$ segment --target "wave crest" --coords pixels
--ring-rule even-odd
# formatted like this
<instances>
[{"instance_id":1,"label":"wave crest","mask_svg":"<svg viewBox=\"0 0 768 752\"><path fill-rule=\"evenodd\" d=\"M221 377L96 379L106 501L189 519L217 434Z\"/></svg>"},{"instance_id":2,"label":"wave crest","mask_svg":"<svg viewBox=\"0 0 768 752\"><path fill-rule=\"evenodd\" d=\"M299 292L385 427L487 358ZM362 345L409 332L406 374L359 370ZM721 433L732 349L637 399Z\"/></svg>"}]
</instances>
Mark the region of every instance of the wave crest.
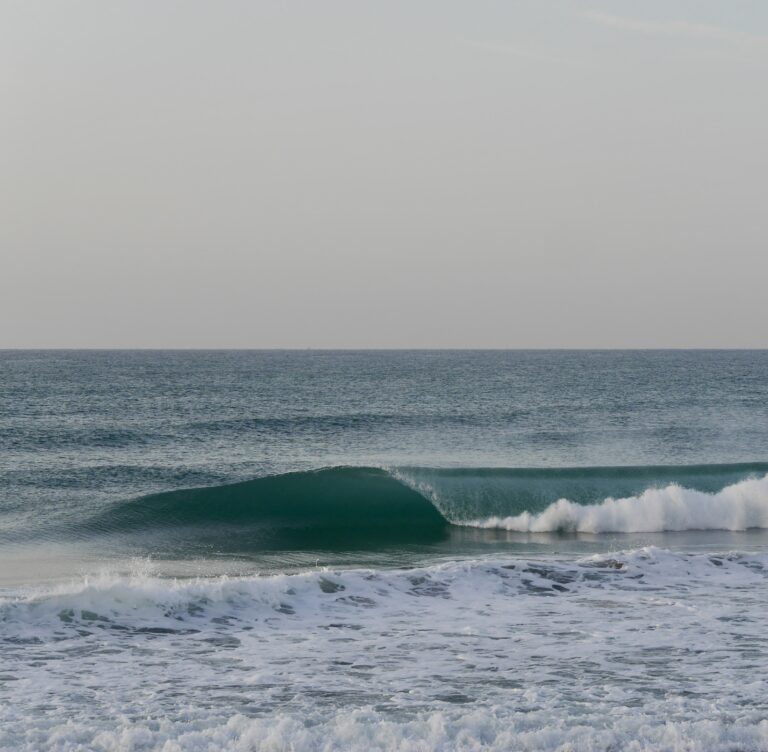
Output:
<instances>
[{"instance_id":1,"label":"wave crest","mask_svg":"<svg viewBox=\"0 0 768 752\"><path fill-rule=\"evenodd\" d=\"M598 504L582 505L563 498L553 503L539 513L523 512L514 516L502 517L498 516L461 522L465 526L521 532L542 533L546 532L599 533L642 533L695 530L718 530L741 531L751 528L768 528L768 474L762 478L746 480L727 486L715 494L689 489L676 484L646 490L641 495L615 499L608 498Z\"/></svg>"}]
</instances>

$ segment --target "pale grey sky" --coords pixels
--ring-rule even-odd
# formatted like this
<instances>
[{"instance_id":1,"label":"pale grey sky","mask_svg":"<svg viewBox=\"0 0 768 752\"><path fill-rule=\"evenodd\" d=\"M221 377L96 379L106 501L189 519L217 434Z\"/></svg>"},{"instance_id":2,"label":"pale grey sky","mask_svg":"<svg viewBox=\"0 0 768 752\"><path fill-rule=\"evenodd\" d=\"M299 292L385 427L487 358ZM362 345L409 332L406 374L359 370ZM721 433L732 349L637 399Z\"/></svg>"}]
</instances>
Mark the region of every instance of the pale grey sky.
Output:
<instances>
[{"instance_id":1,"label":"pale grey sky","mask_svg":"<svg viewBox=\"0 0 768 752\"><path fill-rule=\"evenodd\" d=\"M0 0L0 347L768 347L768 4L763 0L572 0L385 0L225 0Z\"/></svg>"}]
</instances>

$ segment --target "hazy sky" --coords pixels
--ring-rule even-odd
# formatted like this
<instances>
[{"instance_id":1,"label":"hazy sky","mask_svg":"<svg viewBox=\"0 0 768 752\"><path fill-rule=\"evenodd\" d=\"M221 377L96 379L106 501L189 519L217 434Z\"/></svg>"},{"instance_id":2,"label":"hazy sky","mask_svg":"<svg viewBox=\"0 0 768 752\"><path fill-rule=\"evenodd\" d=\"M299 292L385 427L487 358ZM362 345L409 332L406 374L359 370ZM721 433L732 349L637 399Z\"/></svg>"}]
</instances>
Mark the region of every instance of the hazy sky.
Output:
<instances>
[{"instance_id":1,"label":"hazy sky","mask_svg":"<svg viewBox=\"0 0 768 752\"><path fill-rule=\"evenodd\" d=\"M527 347L768 346L768 3L763 0L595 0L591 2L556 0L305 0L0 0L0 347Z\"/></svg>"}]
</instances>

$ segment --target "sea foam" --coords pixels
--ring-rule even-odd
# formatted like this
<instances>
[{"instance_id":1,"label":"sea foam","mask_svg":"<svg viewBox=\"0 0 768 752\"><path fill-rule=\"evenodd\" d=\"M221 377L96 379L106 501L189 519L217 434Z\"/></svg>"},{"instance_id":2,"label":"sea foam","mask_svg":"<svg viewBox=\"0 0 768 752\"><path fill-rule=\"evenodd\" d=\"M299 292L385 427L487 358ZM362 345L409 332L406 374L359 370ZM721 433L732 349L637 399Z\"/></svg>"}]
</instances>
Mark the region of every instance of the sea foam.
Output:
<instances>
[{"instance_id":1,"label":"sea foam","mask_svg":"<svg viewBox=\"0 0 768 752\"><path fill-rule=\"evenodd\" d=\"M539 513L523 512L515 516L497 517L463 521L462 525L481 528L493 528L522 532L634 533L697 530L721 530L740 531L752 528L768 528L768 474L762 478L745 480L728 486L713 494L685 488L676 484L646 490L640 495L617 499L608 498L600 503L587 505L577 504L567 499L558 500Z\"/></svg>"},{"instance_id":2,"label":"sea foam","mask_svg":"<svg viewBox=\"0 0 768 752\"><path fill-rule=\"evenodd\" d=\"M569 750L613 749L723 752L767 750L764 608L768 591L768 556L762 553L684 554L653 548L576 559L550 556L456 561L403 570L313 570L301 574L258 577L175 580L154 576L150 566L129 576L109 574L54 587L6 591L0 602L0 639L3 661L0 685L0 749L29 752L275 750L318 752L329 750Z\"/></svg>"}]
</instances>

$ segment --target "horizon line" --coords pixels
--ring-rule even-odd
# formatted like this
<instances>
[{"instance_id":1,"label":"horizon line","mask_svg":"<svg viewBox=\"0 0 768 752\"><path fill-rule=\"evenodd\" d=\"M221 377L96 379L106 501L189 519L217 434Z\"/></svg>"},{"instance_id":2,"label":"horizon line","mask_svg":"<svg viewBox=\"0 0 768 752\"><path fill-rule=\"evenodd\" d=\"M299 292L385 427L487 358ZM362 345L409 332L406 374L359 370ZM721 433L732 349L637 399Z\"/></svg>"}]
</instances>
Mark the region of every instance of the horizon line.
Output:
<instances>
[{"instance_id":1,"label":"horizon line","mask_svg":"<svg viewBox=\"0 0 768 752\"><path fill-rule=\"evenodd\" d=\"M768 346L634 346L623 347L603 346L552 346L504 347L473 347L469 346L449 347L268 347L237 347L173 346L86 346L82 347L62 346L36 346L30 347L18 346L4 347L0 346L0 352L135 352L139 351L148 352L463 352L529 352L533 351L596 352L699 351L767 351Z\"/></svg>"}]
</instances>

